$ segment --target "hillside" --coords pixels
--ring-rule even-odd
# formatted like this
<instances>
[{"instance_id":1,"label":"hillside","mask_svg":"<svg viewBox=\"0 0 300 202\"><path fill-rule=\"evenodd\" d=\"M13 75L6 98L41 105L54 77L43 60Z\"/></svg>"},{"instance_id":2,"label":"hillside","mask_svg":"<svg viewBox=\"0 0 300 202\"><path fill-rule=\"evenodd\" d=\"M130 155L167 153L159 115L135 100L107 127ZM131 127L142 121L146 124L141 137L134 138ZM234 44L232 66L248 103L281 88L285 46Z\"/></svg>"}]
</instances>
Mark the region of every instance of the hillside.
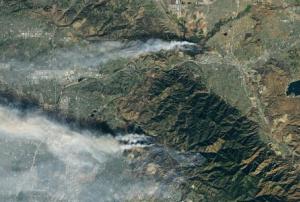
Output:
<instances>
[{"instance_id":1,"label":"hillside","mask_svg":"<svg viewBox=\"0 0 300 202\"><path fill-rule=\"evenodd\" d=\"M114 135L132 133L142 134L154 138L156 143L184 154L199 154L206 160L200 165L177 166L174 172L179 173L176 184L181 196L174 196L171 201L300 201L300 111L299 84L289 88L289 83L300 80L300 2L296 0L252 1L247 0L203 1L183 7L181 13L173 12L172 1L132 0L63 0L59 1L33 0L1 0L0 8L0 101L6 105L12 103L25 108L32 106L40 108L49 115L72 122L85 128L90 128ZM143 161L141 175L151 177L148 167L155 168L155 177L164 181L174 162L158 159L161 154L147 156L147 149L137 149L125 154L130 159L132 154L137 166ZM150 197L136 201L160 201L160 198Z\"/></svg>"}]
</instances>

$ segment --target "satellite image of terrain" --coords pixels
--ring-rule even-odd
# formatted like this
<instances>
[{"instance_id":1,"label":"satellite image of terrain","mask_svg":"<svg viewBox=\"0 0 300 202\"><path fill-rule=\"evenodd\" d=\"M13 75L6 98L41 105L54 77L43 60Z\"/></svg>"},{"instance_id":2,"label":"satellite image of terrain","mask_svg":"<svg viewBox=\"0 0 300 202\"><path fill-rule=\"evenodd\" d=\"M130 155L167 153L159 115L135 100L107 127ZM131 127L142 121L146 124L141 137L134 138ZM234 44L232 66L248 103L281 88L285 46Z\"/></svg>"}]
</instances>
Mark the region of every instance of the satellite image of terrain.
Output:
<instances>
[{"instance_id":1,"label":"satellite image of terrain","mask_svg":"<svg viewBox=\"0 0 300 202\"><path fill-rule=\"evenodd\" d=\"M0 202L216 202L300 202L300 0L0 0Z\"/></svg>"}]
</instances>

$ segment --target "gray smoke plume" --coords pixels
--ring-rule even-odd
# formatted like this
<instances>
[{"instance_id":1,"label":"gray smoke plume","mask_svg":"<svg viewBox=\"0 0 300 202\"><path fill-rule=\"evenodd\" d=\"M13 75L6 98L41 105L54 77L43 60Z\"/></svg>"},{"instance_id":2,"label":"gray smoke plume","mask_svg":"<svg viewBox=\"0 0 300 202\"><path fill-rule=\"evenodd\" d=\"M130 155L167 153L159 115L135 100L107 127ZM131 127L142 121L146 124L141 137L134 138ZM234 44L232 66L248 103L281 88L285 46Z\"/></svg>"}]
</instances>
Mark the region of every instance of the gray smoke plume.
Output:
<instances>
[{"instance_id":1,"label":"gray smoke plume","mask_svg":"<svg viewBox=\"0 0 300 202\"><path fill-rule=\"evenodd\" d=\"M179 196L173 193L178 193L177 188L153 177L153 178L136 177L133 171L130 167L128 159L123 155L124 149L132 149L135 147L144 147L140 144L148 139L144 136L130 135L123 137L114 138L108 135L104 135L100 136L88 131L75 131L66 126L50 120L36 111L32 111L25 113L16 109L0 106L0 201L28 201L32 202L37 201L49 202L56 201L76 202L111 201L131 201L139 199L155 198L165 201L174 201L173 196ZM183 163L191 161L192 156L179 156L177 155L175 159L180 160L179 165ZM154 147L153 151L155 155L160 155L165 152L163 148L155 149ZM144 161L137 164L147 167L147 162ZM172 171L169 178L174 179L174 171ZM122 141L132 145L120 145ZM155 165L151 157L148 161Z\"/></svg>"},{"instance_id":2,"label":"gray smoke plume","mask_svg":"<svg viewBox=\"0 0 300 202\"><path fill-rule=\"evenodd\" d=\"M137 180L128 174L126 175L127 165L122 155L122 149L118 141L109 136L94 137L89 131L76 132L64 126L49 120L35 112L31 112L25 115L16 110L0 107L0 201L113 201L129 200L136 195L145 195L156 190L155 182Z\"/></svg>"},{"instance_id":3,"label":"gray smoke plume","mask_svg":"<svg viewBox=\"0 0 300 202\"><path fill-rule=\"evenodd\" d=\"M116 138L103 134L95 134L89 131L75 131L66 126L50 120L36 111L21 112L17 109L0 106L0 201L30 201L47 202L58 201L62 202L129 201L147 199L159 199L163 201L176 201L174 197L180 198L180 190L177 186L177 180L182 177L176 175L177 171L166 166L166 170L161 178L143 176L144 169L152 173L164 166L165 160L158 162L153 162L154 156L163 154L166 159L172 158L179 167L192 166L199 166L203 161L202 157L193 154L183 155L173 151L169 151L162 147L157 147L154 143L143 145L148 141L148 137L132 134ZM115 59L137 57L143 54L184 48L193 44L186 42L167 42L153 39L146 42L137 41L127 42L112 42L91 43L66 48L54 49L29 62L22 61L12 57L9 61L0 61L0 81L12 85L21 85L29 81L45 80L54 78L61 81L70 77L74 74L92 73L95 77L99 65ZM152 149L145 150L145 157L132 162L124 154L125 150L135 149L136 147L141 148L148 147ZM136 177L134 170L139 170L141 177ZM164 182L163 178L168 178L168 183ZM138 167L132 168L132 163Z\"/></svg>"}]
</instances>

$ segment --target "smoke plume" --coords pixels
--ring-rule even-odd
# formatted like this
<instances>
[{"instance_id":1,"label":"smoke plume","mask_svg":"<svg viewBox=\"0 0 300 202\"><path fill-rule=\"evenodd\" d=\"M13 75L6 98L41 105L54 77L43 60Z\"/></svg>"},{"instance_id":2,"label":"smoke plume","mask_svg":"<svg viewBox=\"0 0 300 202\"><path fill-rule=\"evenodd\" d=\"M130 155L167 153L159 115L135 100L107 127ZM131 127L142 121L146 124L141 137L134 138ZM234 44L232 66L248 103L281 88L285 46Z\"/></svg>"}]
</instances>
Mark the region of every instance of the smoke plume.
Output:
<instances>
[{"instance_id":1,"label":"smoke plume","mask_svg":"<svg viewBox=\"0 0 300 202\"><path fill-rule=\"evenodd\" d=\"M193 166L203 164L203 158L196 155L183 155L176 152L167 150L163 147L158 147L145 136L130 134L114 138L108 135L96 134L86 130L75 130L47 118L38 111L20 111L14 108L0 106L0 201L43 201L47 202L58 201L78 201L82 202L103 201L130 201L138 199L159 199L165 201L174 201L178 194L178 187L174 186L183 178L177 174L174 168L174 162L181 168L185 166ZM129 160L123 151L146 147L150 148L145 150L143 158L139 157L133 161ZM156 169L162 169L166 166L165 174L160 179L152 175ZM168 168L169 164L163 165L172 157L172 169ZM144 172L150 172L150 176L144 176ZM159 157L159 161L155 162L155 156Z\"/></svg>"}]
</instances>

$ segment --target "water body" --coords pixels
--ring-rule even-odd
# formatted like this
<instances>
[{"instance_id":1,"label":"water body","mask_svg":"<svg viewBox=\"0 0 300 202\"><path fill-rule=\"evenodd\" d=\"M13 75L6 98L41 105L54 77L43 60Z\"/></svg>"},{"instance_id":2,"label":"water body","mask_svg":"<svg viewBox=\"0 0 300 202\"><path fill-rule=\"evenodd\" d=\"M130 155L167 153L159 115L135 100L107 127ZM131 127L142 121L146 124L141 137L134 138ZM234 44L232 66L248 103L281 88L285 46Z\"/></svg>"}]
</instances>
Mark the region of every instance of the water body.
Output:
<instances>
[{"instance_id":1,"label":"water body","mask_svg":"<svg viewBox=\"0 0 300 202\"><path fill-rule=\"evenodd\" d=\"M292 82L291 82L288 87L286 94L289 96L293 95L294 96L299 96L300 94L300 80Z\"/></svg>"},{"instance_id":2,"label":"water body","mask_svg":"<svg viewBox=\"0 0 300 202\"><path fill-rule=\"evenodd\" d=\"M160 199L164 201L180 201L180 183L185 180L174 168L174 161L179 167L188 166L200 166L203 162L203 157L192 154L181 154L149 142L149 138L139 135L126 135L115 138L104 134L97 134L84 130L78 131L51 120L36 111L21 112L17 109L0 106L0 201L11 202L17 201L24 202L50 202L54 201L67 202L136 201L143 199ZM163 156L169 159L173 157L172 168L165 173L163 178L152 176L143 176L143 171L149 165L164 166L165 161ZM131 160L123 153L131 149L145 147L145 157L141 160Z\"/></svg>"}]
</instances>

